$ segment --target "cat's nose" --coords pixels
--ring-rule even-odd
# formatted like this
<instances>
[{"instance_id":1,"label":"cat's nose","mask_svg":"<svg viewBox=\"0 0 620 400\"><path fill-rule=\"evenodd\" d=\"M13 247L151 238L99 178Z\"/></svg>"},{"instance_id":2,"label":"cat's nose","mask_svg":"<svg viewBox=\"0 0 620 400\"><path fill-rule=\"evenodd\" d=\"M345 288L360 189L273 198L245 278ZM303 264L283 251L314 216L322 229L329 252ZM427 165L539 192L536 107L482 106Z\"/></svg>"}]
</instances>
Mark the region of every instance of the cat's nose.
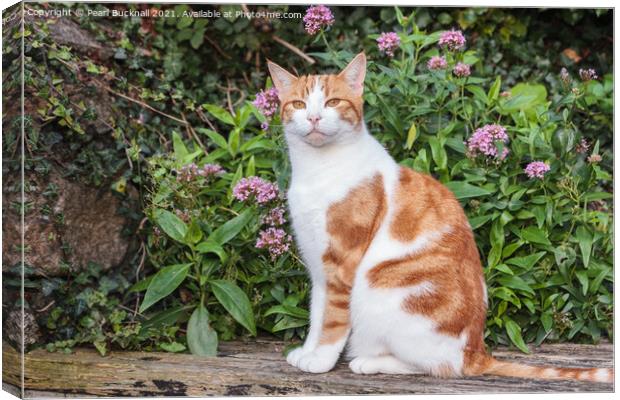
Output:
<instances>
[{"instance_id":1,"label":"cat's nose","mask_svg":"<svg viewBox=\"0 0 620 400\"><path fill-rule=\"evenodd\" d=\"M312 116L308 116L307 119L314 125L318 123L318 121L322 118L318 115L314 115Z\"/></svg>"}]
</instances>

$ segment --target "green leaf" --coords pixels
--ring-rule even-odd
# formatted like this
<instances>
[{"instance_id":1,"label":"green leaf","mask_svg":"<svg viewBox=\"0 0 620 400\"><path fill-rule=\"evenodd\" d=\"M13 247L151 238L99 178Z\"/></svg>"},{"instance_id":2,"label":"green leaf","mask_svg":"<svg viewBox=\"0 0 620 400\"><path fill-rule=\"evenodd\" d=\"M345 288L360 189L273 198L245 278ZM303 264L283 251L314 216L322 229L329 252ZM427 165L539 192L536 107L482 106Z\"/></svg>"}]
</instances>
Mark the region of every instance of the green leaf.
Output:
<instances>
[{"instance_id":1,"label":"green leaf","mask_svg":"<svg viewBox=\"0 0 620 400\"><path fill-rule=\"evenodd\" d=\"M592 248L593 240L592 236L588 230L583 226L579 226L576 231L576 236L582 256L584 267L588 268Z\"/></svg>"},{"instance_id":2,"label":"green leaf","mask_svg":"<svg viewBox=\"0 0 620 400\"><path fill-rule=\"evenodd\" d=\"M101 356L105 356L107 352L107 345L105 341L94 341L93 344Z\"/></svg>"},{"instance_id":3,"label":"green leaf","mask_svg":"<svg viewBox=\"0 0 620 400\"><path fill-rule=\"evenodd\" d=\"M174 130L172 134L173 138L173 145L174 153L176 161L180 164L184 164L187 157L189 153L180 135Z\"/></svg>"},{"instance_id":4,"label":"green leaf","mask_svg":"<svg viewBox=\"0 0 620 400\"><path fill-rule=\"evenodd\" d=\"M194 33L190 40L190 44L193 49L197 49L201 46L204 41L205 29L199 29L194 32Z\"/></svg>"},{"instance_id":5,"label":"green leaf","mask_svg":"<svg viewBox=\"0 0 620 400\"><path fill-rule=\"evenodd\" d=\"M152 276L147 277L131 286L128 290L130 291L128 292L138 292L146 290L154 277L154 275L150 275Z\"/></svg>"},{"instance_id":6,"label":"green leaf","mask_svg":"<svg viewBox=\"0 0 620 400\"><path fill-rule=\"evenodd\" d=\"M537 227L531 226L521 230L521 235L523 239L531 243L536 243L546 245L551 245L551 243L548 239L547 233Z\"/></svg>"},{"instance_id":7,"label":"green leaf","mask_svg":"<svg viewBox=\"0 0 620 400\"><path fill-rule=\"evenodd\" d=\"M490 102L495 101L499 98L499 93L501 85L501 78L499 75L489 90L488 97L488 103L486 104L490 104Z\"/></svg>"},{"instance_id":8,"label":"green leaf","mask_svg":"<svg viewBox=\"0 0 620 400\"><path fill-rule=\"evenodd\" d=\"M178 342L167 343L163 342L165 343L160 343L159 346L160 348L167 352L171 352L175 353L184 351L186 348L183 344Z\"/></svg>"},{"instance_id":9,"label":"green leaf","mask_svg":"<svg viewBox=\"0 0 620 400\"><path fill-rule=\"evenodd\" d=\"M211 234L207 240L209 242L214 242L222 245L226 243L235 237L245 226L249 222L252 217L252 213L251 210L245 210L244 212L233 218L218 228Z\"/></svg>"},{"instance_id":10,"label":"green leaf","mask_svg":"<svg viewBox=\"0 0 620 400\"><path fill-rule=\"evenodd\" d=\"M157 272L151 281L146 291L144 299L140 307L139 312L142 313L154 304L174 291L185 279L188 273L191 263L185 264L178 264L165 267Z\"/></svg>"},{"instance_id":11,"label":"green leaf","mask_svg":"<svg viewBox=\"0 0 620 400\"><path fill-rule=\"evenodd\" d=\"M531 269L534 265L537 262L547 253L543 251L544 252L538 252L527 256L519 257L514 257L505 261L506 263L518 266L527 270Z\"/></svg>"},{"instance_id":12,"label":"green leaf","mask_svg":"<svg viewBox=\"0 0 620 400\"><path fill-rule=\"evenodd\" d=\"M511 97L504 104L500 110L511 113L521 110L527 112L534 109L538 106L545 103L547 96L547 91L544 85L538 84L519 83L511 89Z\"/></svg>"},{"instance_id":13,"label":"green leaf","mask_svg":"<svg viewBox=\"0 0 620 400\"><path fill-rule=\"evenodd\" d=\"M276 305L271 307L265 312L264 316L268 316L274 314L282 314L291 316L296 318L305 319L309 318L309 311L294 306L284 305Z\"/></svg>"},{"instance_id":14,"label":"green leaf","mask_svg":"<svg viewBox=\"0 0 620 400\"><path fill-rule=\"evenodd\" d=\"M286 317L277 322L273 327L271 331L273 333L284 330L293 328L302 327L308 325L308 320L292 318L290 317Z\"/></svg>"},{"instance_id":15,"label":"green leaf","mask_svg":"<svg viewBox=\"0 0 620 400\"><path fill-rule=\"evenodd\" d=\"M529 354L530 352L528 348L524 342L521 333L521 329L517 323L510 319L506 319L505 324L506 330L510 339L519 349L525 353Z\"/></svg>"},{"instance_id":16,"label":"green leaf","mask_svg":"<svg viewBox=\"0 0 620 400\"><path fill-rule=\"evenodd\" d=\"M518 276L512 275L514 276L507 276L496 279L501 284L506 287L523 291L533 295L535 294L534 290L521 278Z\"/></svg>"},{"instance_id":17,"label":"green leaf","mask_svg":"<svg viewBox=\"0 0 620 400\"><path fill-rule=\"evenodd\" d=\"M221 107L213 104L203 104L202 106L212 115L219 120L224 123L230 125L234 125L234 120L230 113Z\"/></svg>"},{"instance_id":18,"label":"green leaf","mask_svg":"<svg viewBox=\"0 0 620 400\"><path fill-rule=\"evenodd\" d=\"M411 149L414 143L417 138L417 129L415 123L412 123L412 124L408 132L405 147L408 151L409 150Z\"/></svg>"},{"instance_id":19,"label":"green leaf","mask_svg":"<svg viewBox=\"0 0 620 400\"><path fill-rule=\"evenodd\" d=\"M484 215L471 218L469 220L472 230L476 230L478 228L483 225L492 218L492 214L486 214L488 215Z\"/></svg>"},{"instance_id":20,"label":"green leaf","mask_svg":"<svg viewBox=\"0 0 620 400\"><path fill-rule=\"evenodd\" d=\"M227 149L228 145L226 140L223 136L216 132L212 130L204 128L196 128L197 131L201 133L205 134L219 147L223 149Z\"/></svg>"},{"instance_id":21,"label":"green leaf","mask_svg":"<svg viewBox=\"0 0 620 400\"><path fill-rule=\"evenodd\" d=\"M216 356L217 354L218 339L216 331L209 325L208 313L205 307L201 303L194 311L191 316L187 326L187 343L191 353L198 356Z\"/></svg>"},{"instance_id":22,"label":"green leaf","mask_svg":"<svg viewBox=\"0 0 620 400\"><path fill-rule=\"evenodd\" d=\"M203 233L198 224L194 221L192 221L188 229L184 238L184 242L193 244L197 243L202 239L203 235Z\"/></svg>"},{"instance_id":23,"label":"green leaf","mask_svg":"<svg viewBox=\"0 0 620 400\"><path fill-rule=\"evenodd\" d=\"M154 218L156 222L162 229L165 233L173 239L179 242L184 243L184 239L188 229L187 226L181 219L171 212L163 209L156 209L154 212Z\"/></svg>"},{"instance_id":24,"label":"green leaf","mask_svg":"<svg viewBox=\"0 0 620 400\"><path fill-rule=\"evenodd\" d=\"M553 318L550 312L545 312L541 315L540 319L544 329L547 334L551 329L553 325Z\"/></svg>"},{"instance_id":25,"label":"green leaf","mask_svg":"<svg viewBox=\"0 0 620 400\"><path fill-rule=\"evenodd\" d=\"M447 154L443 146L440 141L437 137L429 137L429 143L431 147L431 154L433 159L440 170L447 170Z\"/></svg>"},{"instance_id":26,"label":"green leaf","mask_svg":"<svg viewBox=\"0 0 620 400\"><path fill-rule=\"evenodd\" d=\"M575 274L577 278L581 285L582 290L582 294L585 295L587 294L589 285L589 281L586 270L580 270L575 273Z\"/></svg>"},{"instance_id":27,"label":"green leaf","mask_svg":"<svg viewBox=\"0 0 620 400\"><path fill-rule=\"evenodd\" d=\"M485 196L491 194L492 192L488 190L475 186L463 181L452 181L444 184L453 192L457 199L461 199L475 197Z\"/></svg>"},{"instance_id":28,"label":"green leaf","mask_svg":"<svg viewBox=\"0 0 620 400\"><path fill-rule=\"evenodd\" d=\"M141 325L139 336L146 338L150 329L158 329L164 326L174 326L177 322L183 318L186 318L189 306L185 305L181 305L158 312L152 315L145 321Z\"/></svg>"},{"instance_id":29,"label":"green leaf","mask_svg":"<svg viewBox=\"0 0 620 400\"><path fill-rule=\"evenodd\" d=\"M465 88L471 93L475 96L473 97L477 99L480 101L484 104L488 104L488 99L482 88L478 86L472 85L467 85Z\"/></svg>"},{"instance_id":30,"label":"green leaf","mask_svg":"<svg viewBox=\"0 0 620 400\"><path fill-rule=\"evenodd\" d=\"M227 254L220 244L212 240L207 240L197 245L196 250L201 253L205 254L206 253L212 253L217 255L223 263L227 260Z\"/></svg>"},{"instance_id":31,"label":"green leaf","mask_svg":"<svg viewBox=\"0 0 620 400\"><path fill-rule=\"evenodd\" d=\"M225 280L214 280L209 282L211 285L214 295L218 300L231 315L231 316L255 336L257 333L251 304L246 294L236 284L231 281Z\"/></svg>"}]
</instances>

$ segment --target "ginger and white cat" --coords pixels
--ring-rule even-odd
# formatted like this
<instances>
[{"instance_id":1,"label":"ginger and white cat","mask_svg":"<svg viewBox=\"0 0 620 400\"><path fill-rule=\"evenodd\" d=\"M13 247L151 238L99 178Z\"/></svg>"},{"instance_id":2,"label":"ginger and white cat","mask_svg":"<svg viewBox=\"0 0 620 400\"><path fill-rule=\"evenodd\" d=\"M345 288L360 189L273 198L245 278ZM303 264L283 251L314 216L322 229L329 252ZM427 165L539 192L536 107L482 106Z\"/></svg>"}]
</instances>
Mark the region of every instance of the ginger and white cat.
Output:
<instances>
[{"instance_id":1,"label":"ginger and white cat","mask_svg":"<svg viewBox=\"0 0 620 400\"><path fill-rule=\"evenodd\" d=\"M398 165L379 142L368 133L363 118L363 85L366 69L366 56L361 52L338 75L312 75L297 77L270 61L268 66L281 103L281 117L290 153L292 176L288 199L295 237L312 280L310 331L303 346L288 353L287 362L303 371L321 373L333 368L347 343L351 371L362 374L384 373L393 374L420 373L446 377L487 374L517 377L553 379L572 379L612 382L613 370L604 368L580 369L531 366L497 360L486 352L483 337L487 304L486 288L479 256L471 228L461 206L449 190L433 178Z\"/></svg>"}]
</instances>

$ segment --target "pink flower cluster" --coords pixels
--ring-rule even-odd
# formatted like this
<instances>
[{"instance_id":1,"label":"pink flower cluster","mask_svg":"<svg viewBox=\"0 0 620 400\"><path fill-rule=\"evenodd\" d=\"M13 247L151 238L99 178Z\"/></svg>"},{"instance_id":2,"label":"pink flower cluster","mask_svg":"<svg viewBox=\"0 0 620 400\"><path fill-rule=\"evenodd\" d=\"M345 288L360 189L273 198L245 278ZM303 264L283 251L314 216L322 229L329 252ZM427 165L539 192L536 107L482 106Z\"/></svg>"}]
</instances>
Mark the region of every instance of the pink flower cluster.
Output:
<instances>
[{"instance_id":1,"label":"pink flower cluster","mask_svg":"<svg viewBox=\"0 0 620 400\"><path fill-rule=\"evenodd\" d=\"M314 35L318 32L325 27L331 26L335 21L334 17L330 9L323 5L316 5L308 8L304 17L303 16L303 21L305 25L305 29L309 35Z\"/></svg>"},{"instance_id":2,"label":"pink flower cluster","mask_svg":"<svg viewBox=\"0 0 620 400\"><path fill-rule=\"evenodd\" d=\"M577 145L575 149L578 154L583 154L587 152L590 146L589 142L584 138L583 137Z\"/></svg>"},{"instance_id":3,"label":"pink flower cluster","mask_svg":"<svg viewBox=\"0 0 620 400\"><path fill-rule=\"evenodd\" d=\"M545 174L550 170L550 167L545 163L541 161L535 161L529 163L524 170L530 179L543 179Z\"/></svg>"},{"instance_id":4,"label":"pink flower cluster","mask_svg":"<svg viewBox=\"0 0 620 400\"><path fill-rule=\"evenodd\" d=\"M428 69L433 71L436 70L442 70L446 68L447 68L447 62L444 56L432 56L427 63L427 65Z\"/></svg>"},{"instance_id":5,"label":"pink flower cluster","mask_svg":"<svg viewBox=\"0 0 620 400\"><path fill-rule=\"evenodd\" d=\"M271 118L276 112L279 105L279 101L277 89L273 87L264 91L262 90L256 94L256 97L252 104L263 113L266 117Z\"/></svg>"},{"instance_id":6,"label":"pink flower cluster","mask_svg":"<svg viewBox=\"0 0 620 400\"><path fill-rule=\"evenodd\" d=\"M214 164L206 164L199 168L195 163L191 163L182 167L181 169L176 171L177 173L177 181L184 182L188 182L194 179L199 176L207 178L223 173L224 169L220 165Z\"/></svg>"},{"instance_id":7,"label":"pink flower cluster","mask_svg":"<svg viewBox=\"0 0 620 400\"><path fill-rule=\"evenodd\" d=\"M292 239L290 235L282 228L270 227L265 230L261 230L259 233L259 237L255 245L255 247L260 249L267 248L273 261L279 256L289 250Z\"/></svg>"},{"instance_id":8,"label":"pink flower cluster","mask_svg":"<svg viewBox=\"0 0 620 400\"><path fill-rule=\"evenodd\" d=\"M452 30L443 32L440 37L438 42L440 47L445 48L451 51L456 51L461 49L465 46L466 40L464 36L460 30L456 30Z\"/></svg>"},{"instance_id":9,"label":"pink flower cluster","mask_svg":"<svg viewBox=\"0 0 620 400\"><path fill-rule=\"evenodd\" d=\"M277 198L279 193L276 185L257 176L252 176L248 178L243 178L237 183L233 189L233 196L240 201L245 201L253 196L258 204L265 204Z\"/></svg>"},{"instance_id":10,"label":"pink flower cluster","mask_svg":"<svg viewBox=\"0 0 620 400\"><path fill-rule=\"evenodd\" d=\"M285 212L285 207L279 206L272 209L263 217L261 223L273 226L280 226L284 224L286 220L284 216Z\"/></svg>"},{"instance_id":11,"label":"pink flower cluster","mask_svg":"<svg viewBox=\"0 0 620 400\"><path fill-rule=\"evenodd\" d=\"M394 57L394 51L399 47L400 43L400 38L396 32L383 32L376 40L380 51L390 57Z\"/></svg>"},{"instance_id":12,"label":"pink flower cluster","mask_svg":"<svg viewBox=\"0 0 620 400\"><path fill-rule=\"evenodd\" d=\"M499 150L497 146L497 142L507 144L509 139L505 128L497 124L489 124L477 129L466 143L469 155L475 157L481 154L489 157L493 157L499 160L504 160L509 152L507 146L504 146L500 154L498 154Z\"/></svg>"},{"instance_id":13,"label":"pink flower cluster","mask_svg":"<svg viewBox=\"0 0 620 400\"><path fill-rule=\"evenodd\" d=\"M580 78L585 82L598 79L598 77L595 70L593 69L580 69L579 72Z\"/></svg>"},{"instance_id":14,"label":"pink flower cluster","mask_svg":"<svg viewBox=\"0 0 620 400\"><path fill-rule=\"evenodd\" d=\"M467 77L471 75L471 71L470 66L464 63L457 63L453 70L453 74L458 77Z\"/></svg>"}]
</instances>

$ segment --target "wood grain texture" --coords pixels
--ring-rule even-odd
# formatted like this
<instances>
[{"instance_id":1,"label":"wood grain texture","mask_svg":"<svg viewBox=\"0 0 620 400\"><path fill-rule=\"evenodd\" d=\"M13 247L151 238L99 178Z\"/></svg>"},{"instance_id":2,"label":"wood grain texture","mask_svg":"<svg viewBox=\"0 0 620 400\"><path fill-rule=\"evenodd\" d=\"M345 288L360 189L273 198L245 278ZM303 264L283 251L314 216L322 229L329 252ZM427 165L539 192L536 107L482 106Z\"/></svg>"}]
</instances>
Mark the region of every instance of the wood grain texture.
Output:
<instances>
[{"instance_id":1,"label":"wood grain texture","mask_svg":"<svg viewBox=\"0 0 620 400\"><path fill-rule=\"evenodd\" d=\"M334 371L324 374L312 374L300 372L287 364L282 354L285 343L266 339L258 339L254 341L221 343L218 358L204 358L183 354L132 352L115 351L103 358L93 349L76 349L73 354L51 353L39 348L25 355L25 397L118 396L161 396L294 395L377 394L456 393L551 392L613 392L612 384L563 381L529 380L486 376L473 378L441 379L426 376L380 375L363 376L352 374L345 362L340 362ZM529 355L506 349L498 349L493 353L497 358L539 365L544 364L567 367L613 367L613 344L605 343L598 345L554 344L537 347ZM3 342L3 378L5 390L11 390L10 386L20 386L20 355L11 347Z\"/></svg>"}]
</instances>

